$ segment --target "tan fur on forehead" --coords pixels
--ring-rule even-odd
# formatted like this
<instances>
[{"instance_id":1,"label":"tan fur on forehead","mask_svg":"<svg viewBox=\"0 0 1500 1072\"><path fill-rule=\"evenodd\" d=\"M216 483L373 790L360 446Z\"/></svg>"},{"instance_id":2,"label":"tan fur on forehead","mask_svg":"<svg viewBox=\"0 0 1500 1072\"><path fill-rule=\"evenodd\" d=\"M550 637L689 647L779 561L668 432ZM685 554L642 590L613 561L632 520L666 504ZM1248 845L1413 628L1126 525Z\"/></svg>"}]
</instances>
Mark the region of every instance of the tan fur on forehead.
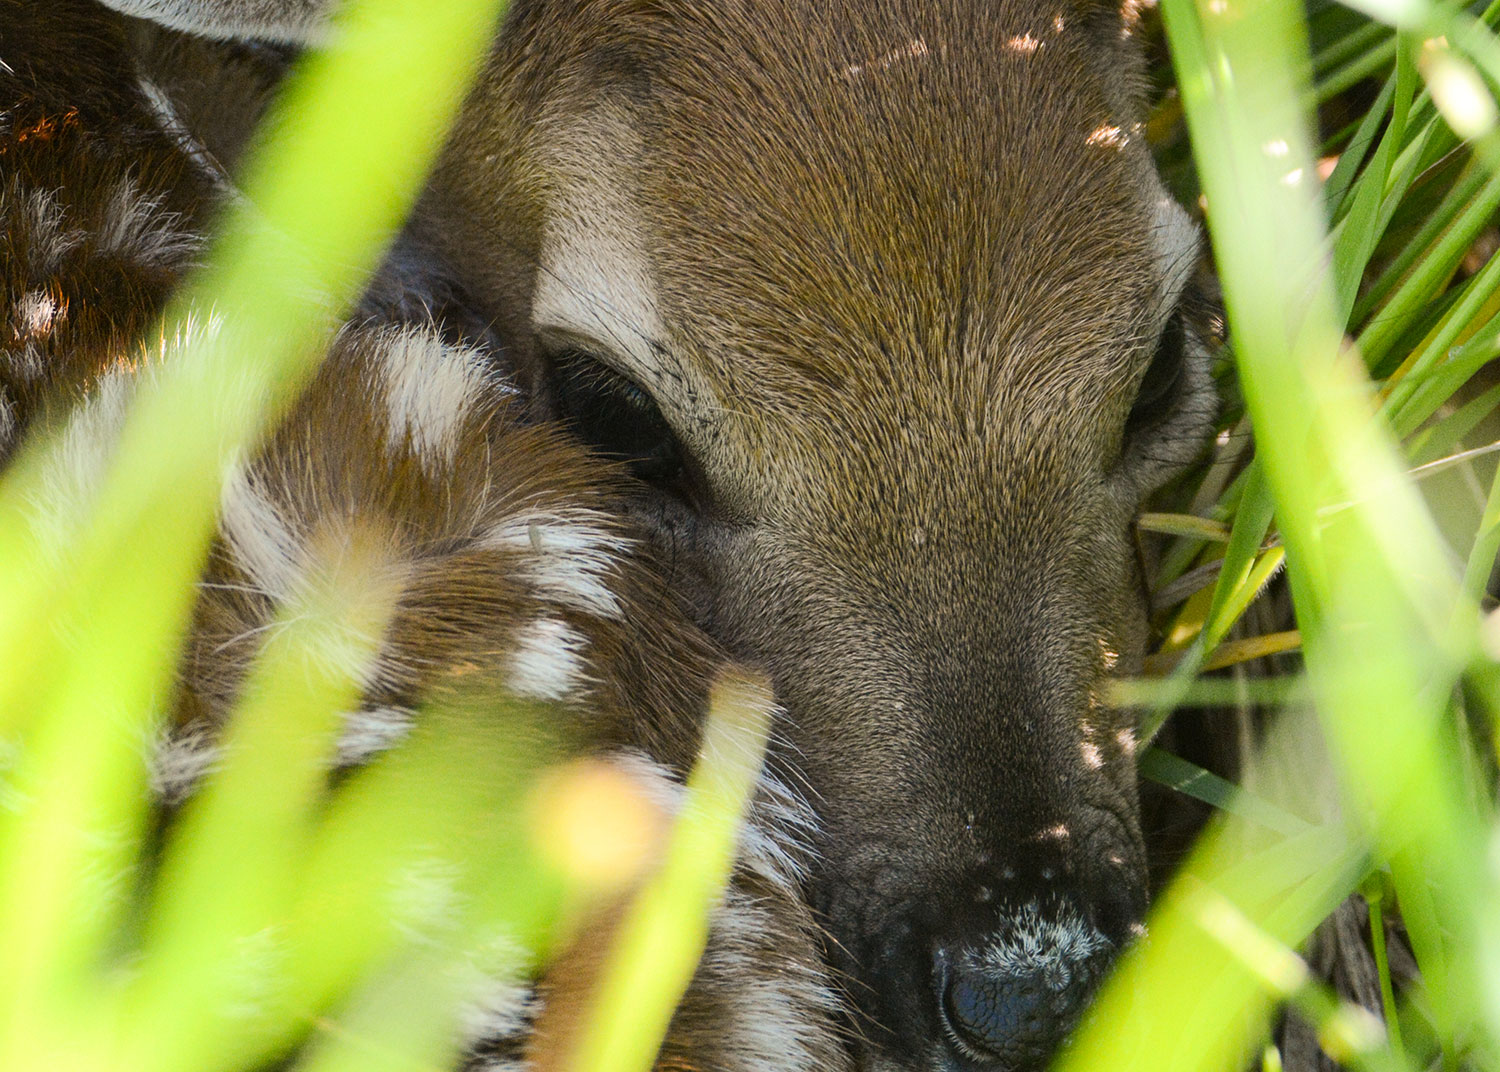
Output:
<instances>
[{"instance_id":1,"label":"tan fur on forehead","mask_svg":"<svg viewBox=\"0 0 1500 1072\"><path fill-rule=\"evenodd\" d=\"M608 310L593 335L648 387L697 450L697 430L726 444L704 452L712 459L750 454L781 471L783 500L803 481L823 492L880 481L880 469L924 464L1013 487L1018 465L1058 474L1103 464L1160 321L1164 273L1151 237L1161 191L1135 128L1137 55L1122 39L1119 12L1103 4L879 0L829 6L800 0L735 3L587 1L522 6L481 110L494 122L464 135L533 146L522 170L502 150L492 171L470 166L457 181L455 203L502 227L532 196L547 204L542 235L556 234L559 214L577 213L581 238L566 251L566 265L593 265L598 279L549 263L546 245L531 254L541 262L537 315L545 318L559 289L583 323L589 308ZM513 258L502 243L472 255L477 277ZM830 459L851 455L861 474L830 480ZM715 480L739 480L743 458L728 467Z\"/></svg>"},{"instance_id":2,"label":"tan fur on forehead","mask_svg":"<svg viewBox=\"0 0 1500 1072\"><path fill-rule=\"evenodd\" d=\"M768 4L596 4L587 8L612 48L589 38L589 57L616 56L616 67L575 83L595 98L612 87L635 112L643 145L637 158L609 140L594 155L638 161L637 212L662 225L654 236L653 259L682 270L660 280L665 299L695 297L674 319L694 323L700 350L723 355L725 377L765 401L839 384L860 365L908 364L916 345L937 360L965 342L978 353L1078 349L1078 337L1016 337L1041 300L1102 314L1122 306L1076 271L1081 242L1107 254L1119 286L1128 292L1146 267L1136 221L1146 166L1140 147L1101 142L1097 131L1129 127L1131 59L1110 44L1108 9L1081 11L1072 5L860 3L827 8L781 0ZM550 142L580 121L570 78L552 85L559 100L540 136ZM1101 323L1099 342L1113 342L1137 324ZM1072 369L1059 369L1048 386L1079 381ZM753 374L734 376L740 357L749 358ZM1100 64L1100 44L1120 62Z\"/></svg>"},{"instance_id":3,"label":"tan fur on forehead","mask_svg":"<svg viewBox=\"0 0 1500 1072\"><path fill-rule=\"evenodd\" d=\"M675 320L695 325L694 348L714 361L734 395L775 407L801 395L853 391L860 402L890 397L890 383L899 381L909 395L931 382L938 399L980 399L1004 389L1053 398L1088 384L1089 364L1057 359L1062 354L1097 357L1139 329L1131 313L1151 283L1140 231L1143 162L1087 141L1099 126L1129 122L1109 107L1104 86L1087 73L1098 53L1074 48L1069 33L1037 29L1044 42L1035 52L1010 52L1003 45L1009 34L1033 32L986 8L978 24L936 14L904 26L866 27L870 41L812 40L791 63L766 68L745 64L742 83L707 92L714 83L673 67L657 97L681 136L663 140L649 166L641 203L671 205L659 235L664 300L685 299ZM908 50L883 68L862 59L881 48ZM865 65L857 75L836 66L843 57ZM1038 308L1068 310L1068 316L1037 316ZM710 309L734 310L728 317L702 316Z\"/></svg>"}]
</instances>

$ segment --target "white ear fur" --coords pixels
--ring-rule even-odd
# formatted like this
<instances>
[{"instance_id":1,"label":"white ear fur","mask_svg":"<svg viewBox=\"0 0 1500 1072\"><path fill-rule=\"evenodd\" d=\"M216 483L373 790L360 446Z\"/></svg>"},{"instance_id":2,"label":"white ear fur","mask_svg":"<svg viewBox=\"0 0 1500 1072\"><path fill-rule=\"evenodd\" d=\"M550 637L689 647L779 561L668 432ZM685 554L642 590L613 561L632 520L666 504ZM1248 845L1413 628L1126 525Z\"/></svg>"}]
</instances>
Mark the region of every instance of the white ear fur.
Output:
<instances>
[{"instance_id":1,"label":"white ear fur","mask_svg":"<svg viewBox=\"0 0 1500 1072\"><path fill-rule=\"evenodd\" d=\"M317 45L323 40L329 15L339 0L102 0L106 5L126 14L150 20L170 28L218 39L252 39L306 46Z\"/></svg>"}]
</instances>

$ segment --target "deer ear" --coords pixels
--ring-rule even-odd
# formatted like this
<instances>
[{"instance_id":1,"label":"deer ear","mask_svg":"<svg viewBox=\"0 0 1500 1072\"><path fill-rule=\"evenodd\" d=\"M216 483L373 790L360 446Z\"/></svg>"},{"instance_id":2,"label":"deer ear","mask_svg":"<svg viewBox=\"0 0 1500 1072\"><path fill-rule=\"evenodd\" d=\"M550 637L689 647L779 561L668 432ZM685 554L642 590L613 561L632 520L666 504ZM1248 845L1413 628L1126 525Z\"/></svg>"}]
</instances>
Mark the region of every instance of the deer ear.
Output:
<instances>
[{"instance_id":1,"label":"deer ear","mask_svg":"<svg viewBox=\"0 0 1500 1072\"><path fill-rule=\"evenodd\" d=\"M125 14L149 20L170 28L221 40L257 40L305 46L317 45L323 40L329 16L339 0L101 0L105 5Z\"/></svg>"}]
</instances>

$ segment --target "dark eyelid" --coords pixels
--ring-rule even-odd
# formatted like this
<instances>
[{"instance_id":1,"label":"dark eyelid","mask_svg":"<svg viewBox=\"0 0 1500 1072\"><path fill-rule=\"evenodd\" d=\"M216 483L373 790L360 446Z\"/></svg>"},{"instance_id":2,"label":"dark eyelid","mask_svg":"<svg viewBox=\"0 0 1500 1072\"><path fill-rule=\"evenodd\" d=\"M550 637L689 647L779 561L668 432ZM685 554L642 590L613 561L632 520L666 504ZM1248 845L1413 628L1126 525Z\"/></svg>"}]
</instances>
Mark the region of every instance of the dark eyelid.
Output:
<instances>
[{"instance_id":1,"label":"dark eyelid","mask_svg":"<svg viewBox=\"0 0 1500 1072\"><path fill-rule=\"evenodd\" d=\"M1150 362L1140 379L1125 426L1126 439L1161 420L1172 408L1183 376L1188 342L1184 311L1180 305L1168 319L1157 339Z\"/></svg>"},{"instance_id":2,"label":"dark eyelid","mask_svg":"<svg viewBox=\"0 0 1500 1072\"><path fill-rule=\"evenodd\" d=\"M671 487L680 481L683 471L683 453L677 438L648 390L588 349L565 343L548 354L548 381L558 416L588 446L603 456L623 462L638 478L661 487Z\"/></svg>"}]
</instances>

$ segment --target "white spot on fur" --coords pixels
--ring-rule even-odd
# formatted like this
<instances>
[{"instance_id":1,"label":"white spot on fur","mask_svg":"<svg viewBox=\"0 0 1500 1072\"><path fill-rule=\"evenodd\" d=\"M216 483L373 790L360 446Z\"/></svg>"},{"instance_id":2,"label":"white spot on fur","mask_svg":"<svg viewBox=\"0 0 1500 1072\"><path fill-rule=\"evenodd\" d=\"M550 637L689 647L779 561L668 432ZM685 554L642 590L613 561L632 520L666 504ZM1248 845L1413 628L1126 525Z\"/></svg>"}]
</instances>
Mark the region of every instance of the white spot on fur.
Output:
<instances>
[{"instance_id":1,"label":"white spot on fur","mask_svg":"<svg viewBox=\"0 0 1500 1072\"><path fill-rule=\"evenodd\" d=\"M135 388L134 378L128 370L115 370L99 378L94 393L72 411L62 432L52 444L42 464L42 478L30 501L32 522L48 549L60 549L72 545L78 527L88 516L112 456Z\"/></svg>"},{"instance_id":2,"label":"white spot on fur","mask_svg":"<svg viewBox=\"0 0 1500 1072\"><path fill-rule=\"evenodd\" d=\"M602 527L603 517L585 512L516 515L490 531L482 540L483 546L513 551L524 555L519 572L547 598L561 606L615 621L623 613L619 599L609 585L619 558L629 547L630 542Z\"/></svg>"},{"instance_id":3,"label":"white spot on fur","mask_svg":"<svg viewBox=\"0 0 1500 1072\"><path fill-rule=\"evenodd\" d=\"M460 440L461 432L475 402L492 385L481 356L472 349L447 346L433 333L415 328L382 332L379 339L382 375L391 440L408 440L428 473L437 477L453 464Z\"/></svg>"},{"instance_id":4,"label":"white spot on fur","mask_svg":"<svg viewBox=\"0 0 1500 1072\"><path fill-rule=\"evenodd\" d=\"M751 898L731 885L722 904L712 915L710 937L703 961L703 971L728 990L730 1016L722 1028L721 1051L736 1055L736 1067L794 1072L821 1072L825 1067L820 1056L827 1050L832 1018L840 1003L823 975L819 959L812 953L810 934L805 950L788 950L770 946L776 930L772 917L775 904Z\"/></svg>"},{"instance_id":5,"label":"white spot on fur","mask_svg":"<svg viewBox=\"0 0 1500 1072\"><path fill-rule=\"evenodd\" d=\"M359 554L353 561L345 557L347 547L336 538L324 538L307 575L307 586L298 590L280 611L287 630L294 630L300 651L325 673L330 673L366 689L383 672L390 673L394 659L383 660L381 639L404 582L402 565Z\"/></svg>"},{"instance_id":6,"label":"white spot on fur","mask_svg":"<svg viewBox=\"0 0 1500 1072\"><path fill-rule=\"evenodd\" d=\"M45 290L37 289L27 293L17 300L15 307L17 322L16 326L23 337L35 339L45 338L51 331L59 309L57 302Z\"/></svg>"},{"instance_id":7,"label":"white spot on fur","mask_svg":"<svg viewBox=\"0 0 1500 1072\"><path fill-rule=\"evenodd\" d=\"M584 671L583 654L588 641L566 623L555 619L538 619L527 624L518 631L515 645L509 656L508 685L516 694L536 699L558 701L566 699L582 684Z\"/></svg>"},{"instance_id":8,"label":"white spot on fur","mask_svg":"<svg viewBox=\"0 0 1500 1072\"><path fill-rule=\"evenodd\" d=\"M805 875L806 863L811 854L810 840L817 827L815 814L805 798L768 768L763 768L740 837L737 857L740 864L795 896ZM667 768L638 751L623 751L610 756L609 761L625 770L650 803L670 818L679 814L686 790Z\"/></svg>"},{"instance_id":9,"label":"white spot on fur","mask_svg":"<svg viewBox=\"0 0 1500 1072\"><path fill-rule=\"evenodd\" d=\"M480 941L466 943L466 957L456 968L460 990L459 1029L464 1044L469 1050L511 1040L520 1041L530 1032L544 1004L530 983L527 968L530 959L523 945L511 933L501 930ZM465 1062L465 1069L472 1072L478 1066Z\"/></svg>"},{"instance_id":10,"label":"white spot on fur","mask_svg":"<svg viewBox=\"0 0 1500 1072\"><path fill-rule=\"evenodd\" d=\"M806 911L797 885L807 851L803 841L816 822L805 800L772 773L763 772L740 843L739 863L779 888L773 899L745 894L731 883L721 904L713 910L699 985L724 988L730 1018L724 1025L718 1052L735 1055L735 1068L775 1069L779 1072L826 1072L833 1016L840 1006L835 990L828 984L807 923L805 948L788 947L776 935ZM622 752L610 758L629 772L648 798L670 817L680 813L686 790L670 771L640 752Z\"/></svg>"},{"instance_id":11,"label":"white spot on fur","mask_svg":"<svg viewBox=\"0 0 1500 1072\"><path fill-rule=\"evenodd\" d=\"M817 829L815 816L807 801L767 768L763 768L758 784L758 789L741 832L740 861L762 876L789 891L796 891L806 876L806 862L810 854L811 835Z\"/></svg>"},{"instance_id":12,"label":"white spot on fur","mask_svg":"<svg viewBox=\"0 0 1500 1072\"><path fill-rule=\"evenodd\" d=\"M465 1003L460 1012L460 1031L467 1045L496 1042L519 1037L529 1031L532 1023L540 1011L541 1004L527 984L514 979L491 979L476 987L477 996Z\"/></svg>"},{"instance_id":13,"label":"white spot on fur","mask_svg":"<svg viewBox=\"0 0 1500 1072\"><path fill-rule=\"evenodd\" d=\"M733 1003L732 1046L726 1048L747 1059L746 1066L752 1068L775 1069L779 1072L821 1072L825 1067L821 1053L832 1029L828 1021L838 1004L834 991L810 971L800 976L784 972L771 977L756 973L754 964L746 964L747 976Z\"/></svg>"},{"instance_id":14,"label":"white spot on fur","mask_svg":"<svg viewBox=\"0 0 1500 1072\"><path fill-rule=\"evenodd\" d=\"M197 249L202 242L198 235L182 229L179 214L164 210L162 199L142 195L134 181L127 177L118 181L108 197L103 223L96 237L99 250L127 258L144 267L169 267Z\"/></svg>"},{"instance_id":15,"label":"white spot on fur","mask_svg":"<svg viewBox=\"0 0 1500 1072\"><path fill-rule=\"evenodd\" d=\"M279 511L279 507L269 499L259 486L259 477L237 465L225 482L221 495L221 532L235 561L257 589L277 602L284 602L304 584L305 554L299 540Z\"/></svg>"},{"instance_id":16,"label":"white spot on fur","mask_svg":"<svg viewBox=\"0 0 1500 1072\"><path fill-rule=\"evenodd\" d=\"M174 803L184 798L204 778L216 769L220 760L220 752L214 740L204 727L193 726L177 735L162 734L154 743L150 765L150 786L155 796L168 803Z\"/></svg>"},{"instance_id":17,"label":"white spot on fur","mask_svg":"<svg viewBox=\"0 0 1500 1072\"><path fill-rule=\"evenodd\" d=\"M343 728L338 739L336 761L338 766L352 766L366 761L400 743L409 734L414 722L413 712L405 708L382 706L350 712L343 716Z\"/></svg>"},{"instance_id":18,"label":"white spot on fur","mask_svg":"<svg viewBox=\"0 0 1500 1072\"><path fill-rule=\"evenodd\" d=\"M149 763L151 789L156 797L167 803L174 803L183 799L205 778L218 768L222 757L216 740L208 725L196 724L178 732L159 734L151 745ZM344 716L344 727L337 744L336 761L337 766L351 766L365 761L399 743L411 731L413 713L403 708L380 707L351 712Z\"/></svg>"},{"instance_id":19,"label":"white spot on fur","mask_svg":"<svg viewBox=\"0 0 1500 1072\"><path fill-rule=\"evenodd\" d=\"M630 779L643 798L667 817L675 817L680 810L685 796L685 787L668 768L654 760L645 753L637 750L623 750L609 755L607 761L622 770Z\"/></svg>"},{"instance_id":20,"label":"white spot on fur","mask_svg":"<svg viewBox=\"0 0 1500 1072\"><path fill-rule=\"evenodd\" d=\"M74 543L77 525L87 518L124 426L130 404L141 384L148 383L159 362L153 359L138 366L119 364L98 378L90 395L70 411L62 431L48 443L41 467L39 490L30 498L31 518L47 550L57 554ZM219 330L216 318L185 317L172 337L163 342L163 357Z\"/></svg>"},{"instance_id":21,"label":"white spot on fur","mask_svg":"<svg viewBox=\"0 0 1500 1072\"><path fill-rule=\"evenodd\" d=\"M1096 745L1088 741L1083 741L1080 746L1081 756L1086 766L1095 770L1102 768L1103 760L1100 750Z\"/></svg>"},{"instance_id":22,"label":"white spot on fur","mask_svg":"<svg viewBox=\"0 0 1500 1072\"><path fill-rule=\"evenodd\" d=\"M21 208L21 230L30 246L32 257L32 272L44 276L58 272L64 258L86 240L86 233L78 229L66 229L63 225L63 211L54 194L48 191L34 191L25 198Z\"/></svg>"},{"instance_id":23,"label":"white spot on fur","mask_svg":"<svg viewBox=\"0 0 1500 1072\"><path fill-rule=\"evenodd\" d=\"M464 896L461 892L461 871L453 862L428 858L412 861L394 875L387 895L391 921L400 932L410 939L420 941L434 933L449 930L460 920L464 905Z\"/></svg>"},{"instance_id":24,"label":"white spot on fur","mask_svg":"<svg viewBox=\"0 0 1500 1072\"><path fill-rule=\"evenodd\" d=\"M244 575L243 586L265 596L273 605L259 622L238 636L227 639L224 647L261 635L294 645L292 650L312 668L366 688L382 673L396 670L397 653L382 652L382 638L410 572L409 563L391 556L394 548L388 531L334 511L314 513L308 526L301 525L295 507L278 502L272 495L275 477L235 463L221 491L220 532L228 556Z\"/></svg>"}]
</instances>

